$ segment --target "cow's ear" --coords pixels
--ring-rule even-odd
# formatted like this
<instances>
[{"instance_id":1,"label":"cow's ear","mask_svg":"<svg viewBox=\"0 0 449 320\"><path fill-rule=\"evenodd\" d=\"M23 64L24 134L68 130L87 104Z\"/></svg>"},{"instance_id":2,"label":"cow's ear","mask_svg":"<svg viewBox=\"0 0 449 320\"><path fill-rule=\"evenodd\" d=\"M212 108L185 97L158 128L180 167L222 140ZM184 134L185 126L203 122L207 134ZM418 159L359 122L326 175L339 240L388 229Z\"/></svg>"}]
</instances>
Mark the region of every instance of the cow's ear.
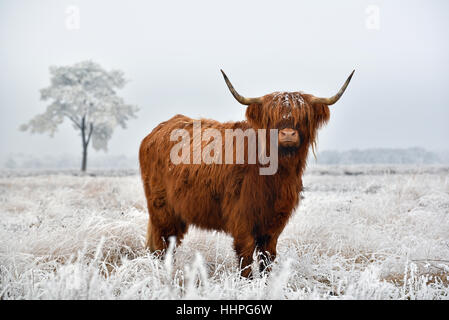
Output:
<instances>
[{"instance_id":1,"label":"cow's ear","mask_svg":"<svg viewBox=\"0 0 449 320\"><path fill-rule=\"evenodd\" d=\"M309 123L309 125L313 125L313 127L318 128L319 128L323 125L324 125L329 121L330 117L330 110L328 106L328 105L318 102L314 102L313 97L314 99L314 96L309 94L304 94L302 95L306 103L306 107L309 108L310 112L314 115L313 116L311 120L315 123Z\"/></svg>"},{"instance_id":2,"label":"cow's ear","mask_svg":"<svg viewBox=\"0 0 449 320\"><path fill-rule=\"evenodd\" d=\"M246 117L248 121L251 125L253 127L259 128L263 127L263 109L260 104L252 104L247 107L246 112Z\"/></svg>"},{"instance_id":3,"label":"cow's ear","mask_svg":"<svg viewBox=\"0 0 449 320\"><path fill-rule=\"evenodd\" d=\"M317 125L316 127L319 128L324 125L329 121L330 117L330 111L329 106L325 104L317 103L312 106L313 108L314 115L315 121Z\"/></svg>"}]
</instances>

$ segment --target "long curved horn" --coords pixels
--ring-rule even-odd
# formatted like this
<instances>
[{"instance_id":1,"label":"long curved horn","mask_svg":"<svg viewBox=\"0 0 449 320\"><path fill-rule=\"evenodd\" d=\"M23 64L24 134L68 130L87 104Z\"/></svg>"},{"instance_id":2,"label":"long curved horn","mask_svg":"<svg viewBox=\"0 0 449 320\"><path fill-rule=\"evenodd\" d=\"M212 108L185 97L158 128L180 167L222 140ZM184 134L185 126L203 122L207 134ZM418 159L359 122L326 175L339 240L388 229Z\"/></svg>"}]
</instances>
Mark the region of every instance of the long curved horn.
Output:
<instances>
[{"instance_id":1,"label":"long curved horn","mask_svg":"<svg viewBox=\"0 0 449 320\"><path fill-rule=\"evenodd\" d=\"M226 75L223 70L220 69L220 70L223 75L225 81L230 91L236 100L240 103L244 105L249 105L255 103L262 103L262 97L252 98L247 98L242 96L236 92L231 83Z\"/></svg>"},{"instance_id":2,"label":"long curved horn","mask_svg":"<svg viewBox=\"0 0 449 320\"><path fill-rule=\"evenodd\" d=\"M311 101L313 103L311 104L319 103L328 105L332 105L338 101L345 91L355 71L354 69L340 90L337 94L329 98L325 98L313 97Z\"/></svg>"}]
</instances>

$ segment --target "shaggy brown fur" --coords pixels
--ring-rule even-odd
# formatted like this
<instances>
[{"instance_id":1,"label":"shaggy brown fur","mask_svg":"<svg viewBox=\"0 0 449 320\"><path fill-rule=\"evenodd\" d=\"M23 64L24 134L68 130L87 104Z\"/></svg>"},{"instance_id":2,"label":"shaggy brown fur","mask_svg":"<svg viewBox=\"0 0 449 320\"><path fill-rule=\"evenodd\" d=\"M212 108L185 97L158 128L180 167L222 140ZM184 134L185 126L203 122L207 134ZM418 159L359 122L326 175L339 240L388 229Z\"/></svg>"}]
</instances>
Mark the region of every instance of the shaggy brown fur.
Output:
<instances>
[{"instance_id":1,"label":"shaggy brown fur","mask_svg":"<svg viewBox=\"0 0 449 320\"><path fill-rule=\"evenodd\" d=\"M297 130L301 138L299 147L293 148L279 148L278 171L273 175L259 175L260 164L247 164L245 153L245 164L184 164L174 165L170 160L170 150L178 141L170 141L170 133L176 129L185 129L190 133L191 153L193 149L193 120L183 115L178 115L158 125L141 143L139 156L142 178L150 216L148 225L147 246L151 251L164 250L169 236L175 236L179 244L191 224L209 230L221 230L231 235L234 240L234 247L242 267L242 275L246 277L250 276L254 250L263 253L263 258L260 262L261 269L275 258L278 238L299 201L302 188L302 176L306 163L309 147L315 145L318 129L329 120L330 114L328 105L313 102L313 96L297 92L276 92L263 97L261 104L255 103L248 106L246 112L246 121L221 123L213 120L201 119L202 131L208 128L220 129L224 143L224 129L274 129L291 128ZM202 148L210 141L202 141Z\"/></svg>"}]
</instances>

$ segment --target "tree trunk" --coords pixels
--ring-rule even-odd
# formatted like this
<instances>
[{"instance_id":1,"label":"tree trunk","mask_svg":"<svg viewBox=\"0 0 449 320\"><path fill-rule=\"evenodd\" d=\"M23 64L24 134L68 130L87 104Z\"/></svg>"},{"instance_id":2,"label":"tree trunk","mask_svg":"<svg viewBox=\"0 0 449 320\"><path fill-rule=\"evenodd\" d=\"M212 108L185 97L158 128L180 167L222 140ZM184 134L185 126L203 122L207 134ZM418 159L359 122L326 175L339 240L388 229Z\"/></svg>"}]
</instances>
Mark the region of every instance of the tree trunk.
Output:
<instances>
[{"instance_id":1,"label":"tree trunk","mask_svg":"<svg viewBox=\"0 0 449 320\"><path fill-rule=\"evenodd\" d=\"M85 115L82 119L81 125L80 125L82 141L83 152L82 155L82 159L81 172L85 172L87 168L87 151L88 147L93 131L93 125L91 122L89 125L89 131L87 137L86 136L86 117Z\"/></svg>"},{"instance_id":2,"label":"tree trunk","mask_svg":"<svg viewBox=\"0 0 449 320\"><path fill-rule=\"evenodd\" d=\"M87 167L87 146L88 148L87 144L83 143L83 149L82 158L82 162L81 171L85 172Z\"/></svg>"}]
</instances>

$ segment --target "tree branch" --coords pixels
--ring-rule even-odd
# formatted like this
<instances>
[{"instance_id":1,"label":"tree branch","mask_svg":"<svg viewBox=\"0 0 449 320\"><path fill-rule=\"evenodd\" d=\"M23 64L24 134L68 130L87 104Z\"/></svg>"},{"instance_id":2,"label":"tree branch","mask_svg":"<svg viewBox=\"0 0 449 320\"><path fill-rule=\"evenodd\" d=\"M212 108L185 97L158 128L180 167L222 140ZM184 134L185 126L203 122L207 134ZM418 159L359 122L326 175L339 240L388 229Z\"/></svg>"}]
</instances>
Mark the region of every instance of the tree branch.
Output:
<instances>
[{"instance_id":1,"label":"tree branch","mask_svg":"<svg viewBox=\"0 0 449 320\"><path fill-rule=\"evenodd\" d=\"M90 141L93 131L93 125L91 122L89 126L89 131L87 140L86 145L88 145Z\"/></svg>"},{"instance_id":2,"label":"tree branch","mask_svg":"<svg viewBox=\"0 0 449 320\"><path fill-rule=\"evenodd\" d=\"M73 117L66 113L63 114L68 117L80 130L81 128L81 126Z\"/></svg>"}]
</instances>

